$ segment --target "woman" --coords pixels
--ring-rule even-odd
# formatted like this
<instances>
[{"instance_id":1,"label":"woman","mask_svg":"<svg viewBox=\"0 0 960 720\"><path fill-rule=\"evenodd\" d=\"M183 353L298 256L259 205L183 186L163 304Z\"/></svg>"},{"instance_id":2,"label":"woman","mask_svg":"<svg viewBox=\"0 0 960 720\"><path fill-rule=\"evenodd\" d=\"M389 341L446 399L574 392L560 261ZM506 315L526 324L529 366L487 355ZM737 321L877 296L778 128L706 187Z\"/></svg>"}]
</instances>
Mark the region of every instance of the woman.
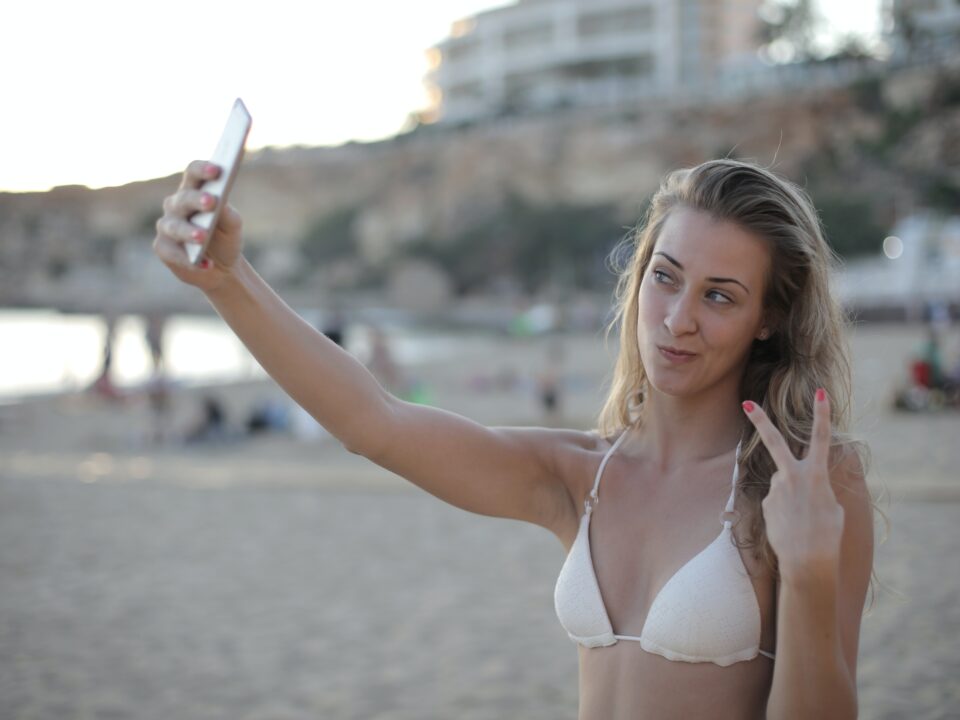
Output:
<instances>
[{"instance_id":1,"label":"woman","mask_svg":"<svg viewBox=\"0 0 960 720\"><path fill-rule=\"evenodd\" d=\"M241 219L231 207L225 208L203 268L190 267L183 245L204 240L189 216L216 203L197 189L219 169L201 161L190 165L178 192L166 199L155 245L156 253L180 279L199 288L274 379L348 448L464 510L535 523L553 532L569 552L556 586L556 608L561 624L580 647L580 718L855 718L856 666L860 619L872 569L873 525L862 446L845 435L851 391L842 313L828 290L831 255L811 204L801 190L764 169L728 159L668 174L634 238L615 293L622 342L607 401L595 430L486 427L444 410L402 401L384 390L362 365L303 321L265 284L241 255Z\"/></svg>"}]
</instances>

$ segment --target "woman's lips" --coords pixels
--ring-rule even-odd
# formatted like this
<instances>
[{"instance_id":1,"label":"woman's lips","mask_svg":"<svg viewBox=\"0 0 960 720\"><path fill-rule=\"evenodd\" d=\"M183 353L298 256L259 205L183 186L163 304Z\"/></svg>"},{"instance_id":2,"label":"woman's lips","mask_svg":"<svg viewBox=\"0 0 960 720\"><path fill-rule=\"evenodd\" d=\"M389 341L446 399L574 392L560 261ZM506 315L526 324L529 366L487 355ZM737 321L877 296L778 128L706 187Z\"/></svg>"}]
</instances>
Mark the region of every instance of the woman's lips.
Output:
<instances>
[{"instance_id":1,"label":"woman's lips","mask_svg":"<svg viewBox=\"0 0 960 720\"><path fill-rule=\"evenodd\" d=\"M661 355L674 364L681 364L689 362L697 358L697 354L681 354L672 352L662 347L658 346L658 350L660 351Z\"/></svg>"}]
</instances>

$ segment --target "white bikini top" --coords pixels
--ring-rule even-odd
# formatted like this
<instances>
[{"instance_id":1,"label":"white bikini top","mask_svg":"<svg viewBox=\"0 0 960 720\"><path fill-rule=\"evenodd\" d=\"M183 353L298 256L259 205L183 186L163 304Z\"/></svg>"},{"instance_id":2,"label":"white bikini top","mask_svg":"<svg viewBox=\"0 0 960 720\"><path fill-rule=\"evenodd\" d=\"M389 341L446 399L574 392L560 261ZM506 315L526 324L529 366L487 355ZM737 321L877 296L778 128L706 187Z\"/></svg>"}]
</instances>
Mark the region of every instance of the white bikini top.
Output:
<instances>
[{"instance_id":1,"label":"white bikini top","mask_svg":"<svg viewBox=\"0 0 960 720\"><path fill-rule=\"evenodd\" d=\"M615 634L600 591L591 556L589 533L590 517L597 502L600 479L607 461L626 435L625 430L603 457L582 517L577 536L560 572L555 590L555 609L560 622L572 640L587 647L610 646L621 640L638 641L642 649L674 661L711 662L723 666L755 658L758 653L774 659L774 653L759 649L761 626L760 608L754 589L739 552L730 539L734 506L740 451L738 443L730 497L721 516L723 527L719 535L704 549L680 568L660 590L651 606L639 637Z\"/></svg>"}]
</instances>

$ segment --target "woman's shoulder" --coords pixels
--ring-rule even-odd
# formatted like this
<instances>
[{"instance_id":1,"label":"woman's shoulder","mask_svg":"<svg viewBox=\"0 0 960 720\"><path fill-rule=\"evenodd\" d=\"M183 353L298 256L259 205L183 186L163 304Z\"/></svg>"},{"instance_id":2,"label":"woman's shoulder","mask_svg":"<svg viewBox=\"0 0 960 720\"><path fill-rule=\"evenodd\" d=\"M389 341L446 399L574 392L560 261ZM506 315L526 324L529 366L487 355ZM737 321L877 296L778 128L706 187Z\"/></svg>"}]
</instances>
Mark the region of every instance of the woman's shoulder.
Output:
<instances>
[{"instance_id":1,"label":"woman's shoulder","mask_svg":"<svg viewBox=\"0 0 960 720\"><path fill-rule=\"evenodd\" d=\"M544 433L543 439L549 444L554 465L572 494L579 496L583 477L589 476L590 483L602 458L628 428L617 428L610 436L597 429L582 430L563 428L538 428L539 432Z\"/></svg>"},{"instance_id":2,"label":"woman's shoulder","mask_svg":"<svg viewBox=\"0 0 960 720\"><path fill-rule=\"evenodd\" d=\"M571 503L572 513L568 519L567 526L554 532L563 540L568 551L579 524L583 499L592 487L602 457L606 454L623 431L622 429L611 437L607 437L596 429L589 430L555 430L554 458L557 475L565 487Z\"/></svg>"},{"instance_id":3,"label":"woman's shoulder","mask_svg":"<svg viewBox=\"0 0 960 720\"><path fill-rule=\"evenodd\" d=\"M603 440L592 430L582 430L566 428L543 428L547 441L551 447L555 467L569 485L569 479L576 476L576 468L589 460L590 456L603 444Z\"/></svg>"},{"instance_id":4,"label":"woman's shoulder","mask_svg":"<svg viewBox=\"0 0 960 720\"><path fill-rule=\"evenodd\" d=\"M509 433L537 452L542 458L546 459L555 473L563 477L565 483L572 477L576 477L578 467L589 461L590 457L601 448L605 446L605 441L592 430L583 430L568 428L523 426L521 427L497 427L498 431Z\"/></svg>"},{"instance_id":5,"label":"woman's shoulder","mask_svg":"<svg viewBox=\"0 0 960 720\"><path fill-rule=\"evenodd\" d=\"M579 497L592 486L594 476L602 460L626 429L621 427L609 435L595 428L587 431L571 431L562 444L563 464L568 471L566 475L568 487L574 497Z\"/></svg>"},{"instance_id":6,"label":"woman's shoulder","mask_svg":"<svg viewBox=\"0 0 960 720\"><path fill-rule=\"evenodd\" d=\"M624 428L617 429L612 435L605 434L596 428L588 430L559 430L561 441L571 449L585 454L605 453L616 441L624 431Z\"/></svg>"}]
</instances>

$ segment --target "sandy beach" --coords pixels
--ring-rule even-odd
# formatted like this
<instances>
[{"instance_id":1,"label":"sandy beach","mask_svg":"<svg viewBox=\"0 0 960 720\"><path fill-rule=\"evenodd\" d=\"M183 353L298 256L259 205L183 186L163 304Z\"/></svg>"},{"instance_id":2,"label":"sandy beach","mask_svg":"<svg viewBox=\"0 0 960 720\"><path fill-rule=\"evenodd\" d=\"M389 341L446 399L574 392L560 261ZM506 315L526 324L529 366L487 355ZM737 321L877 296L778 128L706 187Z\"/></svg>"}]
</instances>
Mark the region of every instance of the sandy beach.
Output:
<instances>
[{"instance_id":1,"label":"sandy beach","mask_svg":"<svg viewBox=\"0 0 960 720\"><path fill-rule=\"evenodd\" d=\"M344 448L330 436L307 442L285 435L192 446L150 444L150 409L144 397L118 406L90 396L64 396L0 408L0 718L7 720L167 718L240 720L486 718L574 719L577 711L577 652L553 615L553 587L564 556L560 543L542 528L469 514L452 508ZM890 521L889 531L878 516L875 567L881 582L862 628L858 678L861 719L960 719L960 413L899 414L889 411L889 398L922 334L922 327L860 326L853 335L856 427L874 451L871 485ZM544 424L530 375L556 350L556 340L526 338L476 344L456 362L444 361L405 369L428 384L432 403L491 426ZM563 426L591 428L613 355L598 334L561 337L566 387L561 399ZM174 393L170 426L183 429L195 418L202 393L215 393L235 420L258 400L283 397L269 381ZM512 373L518 379L510 386L492 380Z\"/></svg>"}]
</instances>

